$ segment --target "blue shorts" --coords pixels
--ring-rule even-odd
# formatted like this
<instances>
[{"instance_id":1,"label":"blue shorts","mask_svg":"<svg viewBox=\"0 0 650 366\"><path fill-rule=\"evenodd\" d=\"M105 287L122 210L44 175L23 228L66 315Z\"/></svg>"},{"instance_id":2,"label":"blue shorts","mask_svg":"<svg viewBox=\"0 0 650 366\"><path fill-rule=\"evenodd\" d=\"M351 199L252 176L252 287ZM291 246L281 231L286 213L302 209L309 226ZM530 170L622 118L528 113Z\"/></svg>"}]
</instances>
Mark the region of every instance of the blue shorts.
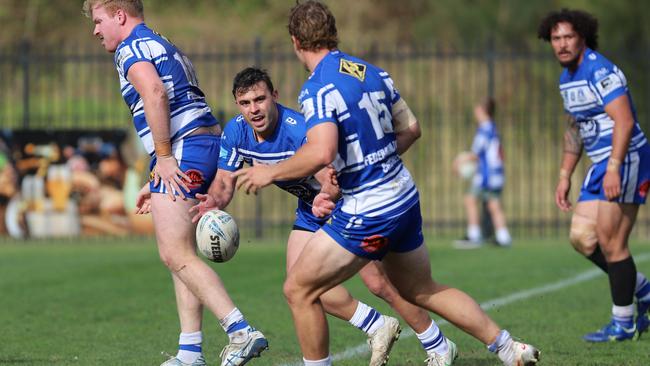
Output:
<instances>
[{"instance_id":1,"label":"blue shorts","mask_svg":"<svg viewBox=\"0 0 650 366\"><path fill-rule=\"evenodd\" d=\"M303 201L299 199L298 202L298 206L296 210L296 218L293 226L293 230L298 230L302 231L315 232L325 225L330 218L330 216L319 218L313 215L311 206ZM340 206L342 201L340 199L335 209L335 210Z\"/></svg>"},{"instance_id":2,"label":"blue shorts","mask_svg":"<svg viewBox=\"0 0 650 366\"><path fill-rule=\"evenodd\" d=\"M182 191L186 196L193 199L196 193L206 193L216 174L220 148L220 137L216 135L197 135L184 138L174 143L172 148L172 152L179 164L180 169L191 179L191 183L186 183L191 192ZM152 193L166 193L163 183L159 183L157 187L154 187L153 172L150 175L150 188ZM155 166L156 162L155 155L150 164L150 173ZM180 195L177 191L175 195Z\"/></svg>"},{"instance_id":3,"label":"blue shorts","mask_svg":"<svg viewBox=\"0 0 650 366\"><path fill-rule=\"evenodd\" d=\"M646 145L637 151L628 153L620 169L621 179L621 195L614 201L621 203L644 204L650 187L650 145ZM607 201L602 185L608 162L608 158L592 165L587 173L583 183L578 201L583 201L598 200Z\"/></svg>"},{"instance_id":4,"label":"blue shorts","mask_svg":"<svg viewBox=\"0 0 650 366\"><path fill-rule=\"evenodd\" d=\"M422 230L422 220L419 201L401 215L390 218L358 216L345 213L338 208L332 215L332 220L321 228L340 245L350 252L360 257L372 260L381 260L389 251L396 252L408 252L416 249L422 245L424 241Z\"/></svg>"}]
</instances>

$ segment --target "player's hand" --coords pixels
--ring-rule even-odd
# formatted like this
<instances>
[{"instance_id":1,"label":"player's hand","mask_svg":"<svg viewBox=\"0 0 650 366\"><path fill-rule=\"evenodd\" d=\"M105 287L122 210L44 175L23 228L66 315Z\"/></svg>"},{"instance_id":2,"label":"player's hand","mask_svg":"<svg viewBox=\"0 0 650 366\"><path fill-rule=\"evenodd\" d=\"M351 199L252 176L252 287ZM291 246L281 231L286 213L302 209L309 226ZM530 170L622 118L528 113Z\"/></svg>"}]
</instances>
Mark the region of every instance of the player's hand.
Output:
<instances>
[{"instance_id":1,"label":"player's hand","mask_svg":"<svg viewBox=\"0 0 650 366\"><path fill-rule=\"evenodd\" d=\"M571 186L571 180L565 177L561 177L558 183L555 194L555 202L558 208L564 212L568 212L572 209L572 205L568 198L568 196Z\"/></svg>"},{"instance_id":2,"label":"player's hand","mask_svg":"<svg viewBox=\"0 0 650 366\"><path fill-rule=\"evenodd\" d=\"M151 195L149 183L148 181L139 191L136 197L136 205L135 214L147 214L151 212Z\"/></svg>"},{"instance_id":3,"label":"player's hand","mask_svg":"<svg viewBox=\"0 0 650 366\"><path fill-rule=\"evenodd\" d=\"M273 182L272 167L264 164L257 164L251 167L241 169L231 174L232 178L238 178L236 186L237 190L244 190L246 194L252 193L257 194L258 190L269 185Z\"/></svg>"},{"instance_id":4,"label":"player's hand","mask_svg":"<svg viewBox=\"0 0 650 366\"><path fill-rule=\"evenodd\" d=\"M336 205L332 200L328 193L321 192L317 194L313 201L312 208L312 212L316 217L321 218L330 215L333 211Z\"/></svg>"},{"instance_id":5,"label":"player's hand","mask_svg":"<svg viewBox=\"0 0 650 366\"><path fill-rule=\"evenodd\" d=\"M177 160L172 156L158 158L154 170L154 187L156 187L162 182L171 200L176 201L175 192L178 192L180 197L184 200L186 200L185 192L189 192L190 191L186 184L186 183L191 181L187 175L179 169Z\"/></svg>"},{"instance_id":6,"label":"player's hand","mask_svg":"<svg viewBox=\"0 0 650 366\"><path fill-rule=\"evenodd\" d=\"M194 197L199 200L199 203L195 205L188 210L190 214L196 213L192 217L192 222L195 223L199 221L199 220L206 212L217 209L220 209L217 204L216 200L211 195L207 194L203 194L197 193Z\"/></svg>"},{"instance_id":7,"label":"player's hand","mask_svg":"<svg viewBox=\"0 0 650 366\"><path fill-rule=\"evenodd\" d=\"M330 179L330 183L334 186L339 187L337 175L337 172L333 165L329 164L326 168Z\"/></svg>"},{"instance_id":8,"label":"player's hand","mask_svg":"<svg viewBox=\"0 0 650 366\"><path fill-rule=\"evenodd\" d=\"M621 190L621 181L620 172L617 170L608 170L605 175L603 179L603 188L606 198L611 201L615 199L620 196Z\"/></svg>"}]
</instances>

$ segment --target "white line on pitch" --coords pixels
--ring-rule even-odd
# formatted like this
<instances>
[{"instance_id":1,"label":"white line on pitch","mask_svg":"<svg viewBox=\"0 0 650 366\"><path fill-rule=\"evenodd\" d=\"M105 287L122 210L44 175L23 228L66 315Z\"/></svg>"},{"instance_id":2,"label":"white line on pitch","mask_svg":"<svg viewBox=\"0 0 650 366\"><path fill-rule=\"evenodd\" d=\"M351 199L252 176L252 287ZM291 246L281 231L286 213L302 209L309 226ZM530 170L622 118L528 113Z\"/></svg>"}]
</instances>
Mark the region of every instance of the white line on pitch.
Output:
<instances>
[{"instance_id":1,"label":"white line on pitch","mask_svg":"<svg viewBox=\"0 0 650 366\"><path fill-rule=\"evenodd\" d=\"M577 284L588 281L604 274L600 269L591 269L569 278L545 285L513 293L506 296L486 301L479 305L487 311L497 308L522 300L528 299L535 296L552 292ZM368 345L364 343L332 355L332 361L338 361L352 358L369 353ZM641 263L650 260L650 252L646 253L634 255L634 259L635 263ZM401 339L413 336L414 334L413 330L409 328L401 333ZM449 324L445 319L435 320L439 326ZM283 364L280 366L303 366L302 362L287 364Z\"/></svg>"}]
</instances>

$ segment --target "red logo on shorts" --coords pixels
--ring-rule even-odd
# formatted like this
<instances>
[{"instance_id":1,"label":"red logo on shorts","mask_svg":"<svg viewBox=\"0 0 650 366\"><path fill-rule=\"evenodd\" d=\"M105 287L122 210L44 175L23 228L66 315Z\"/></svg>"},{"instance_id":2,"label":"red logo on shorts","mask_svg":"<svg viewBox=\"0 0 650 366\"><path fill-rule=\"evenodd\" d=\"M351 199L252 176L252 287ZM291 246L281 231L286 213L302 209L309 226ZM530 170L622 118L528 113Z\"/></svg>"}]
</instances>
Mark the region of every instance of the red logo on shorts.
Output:
<instances>
[{"instance_id":1,"label":"red logo on shorts","mask_svg":"<svg viewBox=\"0 0 650 366\"><path fill-rule=\"evenodd\" d=\"M186 182L187 186L190 190L193 189L199 188L200 186L204 184L205 180L203 175L200 171L193 169L191 169L184 172L189 177L190 181L191 182Z\"/></svg>"},{"instance_id":2,"label":"red logo on shorts","mask_svg":"<svg viewBox=\"0 0 650 366\"><path fill-rule=\"evenodd\" d=\"M648 192L650 189L650 180L645 180L639 187L639 195L644 198L647 196Z\"/></svg>"},{"instance_id":3,"label":"red logo on shorts","mask_svg":"<svg viewBox=\"0 0 650 366\"><path fill-rule=\"evenodd\" d=\"M363 250L369 253L373 253L380 250L384 248L388 245L388 238L384 237L380 235L372 235L374 236L367 237L362 240L361 247Z\"/></svg>"}]
</instances>

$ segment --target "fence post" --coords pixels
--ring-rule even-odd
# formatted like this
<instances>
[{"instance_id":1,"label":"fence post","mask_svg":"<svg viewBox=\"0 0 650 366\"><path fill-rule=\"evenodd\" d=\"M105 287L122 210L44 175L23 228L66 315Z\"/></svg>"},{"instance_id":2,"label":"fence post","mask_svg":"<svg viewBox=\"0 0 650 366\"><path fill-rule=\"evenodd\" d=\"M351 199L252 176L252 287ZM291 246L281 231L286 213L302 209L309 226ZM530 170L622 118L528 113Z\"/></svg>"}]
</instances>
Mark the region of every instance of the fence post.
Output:
<instances>
[{"instance_id":1,"label":"fence post","mask_svg":"<svg viewBox=\"0 0 650 366\"><path fill-rule=\"evenodd\" d=\"M255 238L262 238L263 234L263 206L262 195L258 194L255 198ZM253 63L255 67L261 67L262 59L262 49L261 51L262 44L261 39L259 36L254 39L253 59Z\"/></svg>"},{"instance_id":2,"label":"fence post","mask_svg":"<svg viewBox=\"0 0 650 366\"><path fill-rule=\"evenodd\" d=\"M494 97L495 93L494 71L495 65L495 60L496 56L495 52L494 37L490 36L487 41L486 58L486 62L488 82L487 88L488 88L487 92L489 97Z\"/></svg>"},{"instance_id":3,"label":"fence post","mask_svg":"<svg viewBox=\"0 0 650 366\"><path fill-rule=\"evenodd\" d=\"M29 129L30 114L29 116L30 104L30 91L29 86L30 82L30 52L31 46L29 40L22 40L18 48L19 56L19 63L23 73L23 119L22 123L23 125L23 129Z\"/></svg>"}]
</instances>

